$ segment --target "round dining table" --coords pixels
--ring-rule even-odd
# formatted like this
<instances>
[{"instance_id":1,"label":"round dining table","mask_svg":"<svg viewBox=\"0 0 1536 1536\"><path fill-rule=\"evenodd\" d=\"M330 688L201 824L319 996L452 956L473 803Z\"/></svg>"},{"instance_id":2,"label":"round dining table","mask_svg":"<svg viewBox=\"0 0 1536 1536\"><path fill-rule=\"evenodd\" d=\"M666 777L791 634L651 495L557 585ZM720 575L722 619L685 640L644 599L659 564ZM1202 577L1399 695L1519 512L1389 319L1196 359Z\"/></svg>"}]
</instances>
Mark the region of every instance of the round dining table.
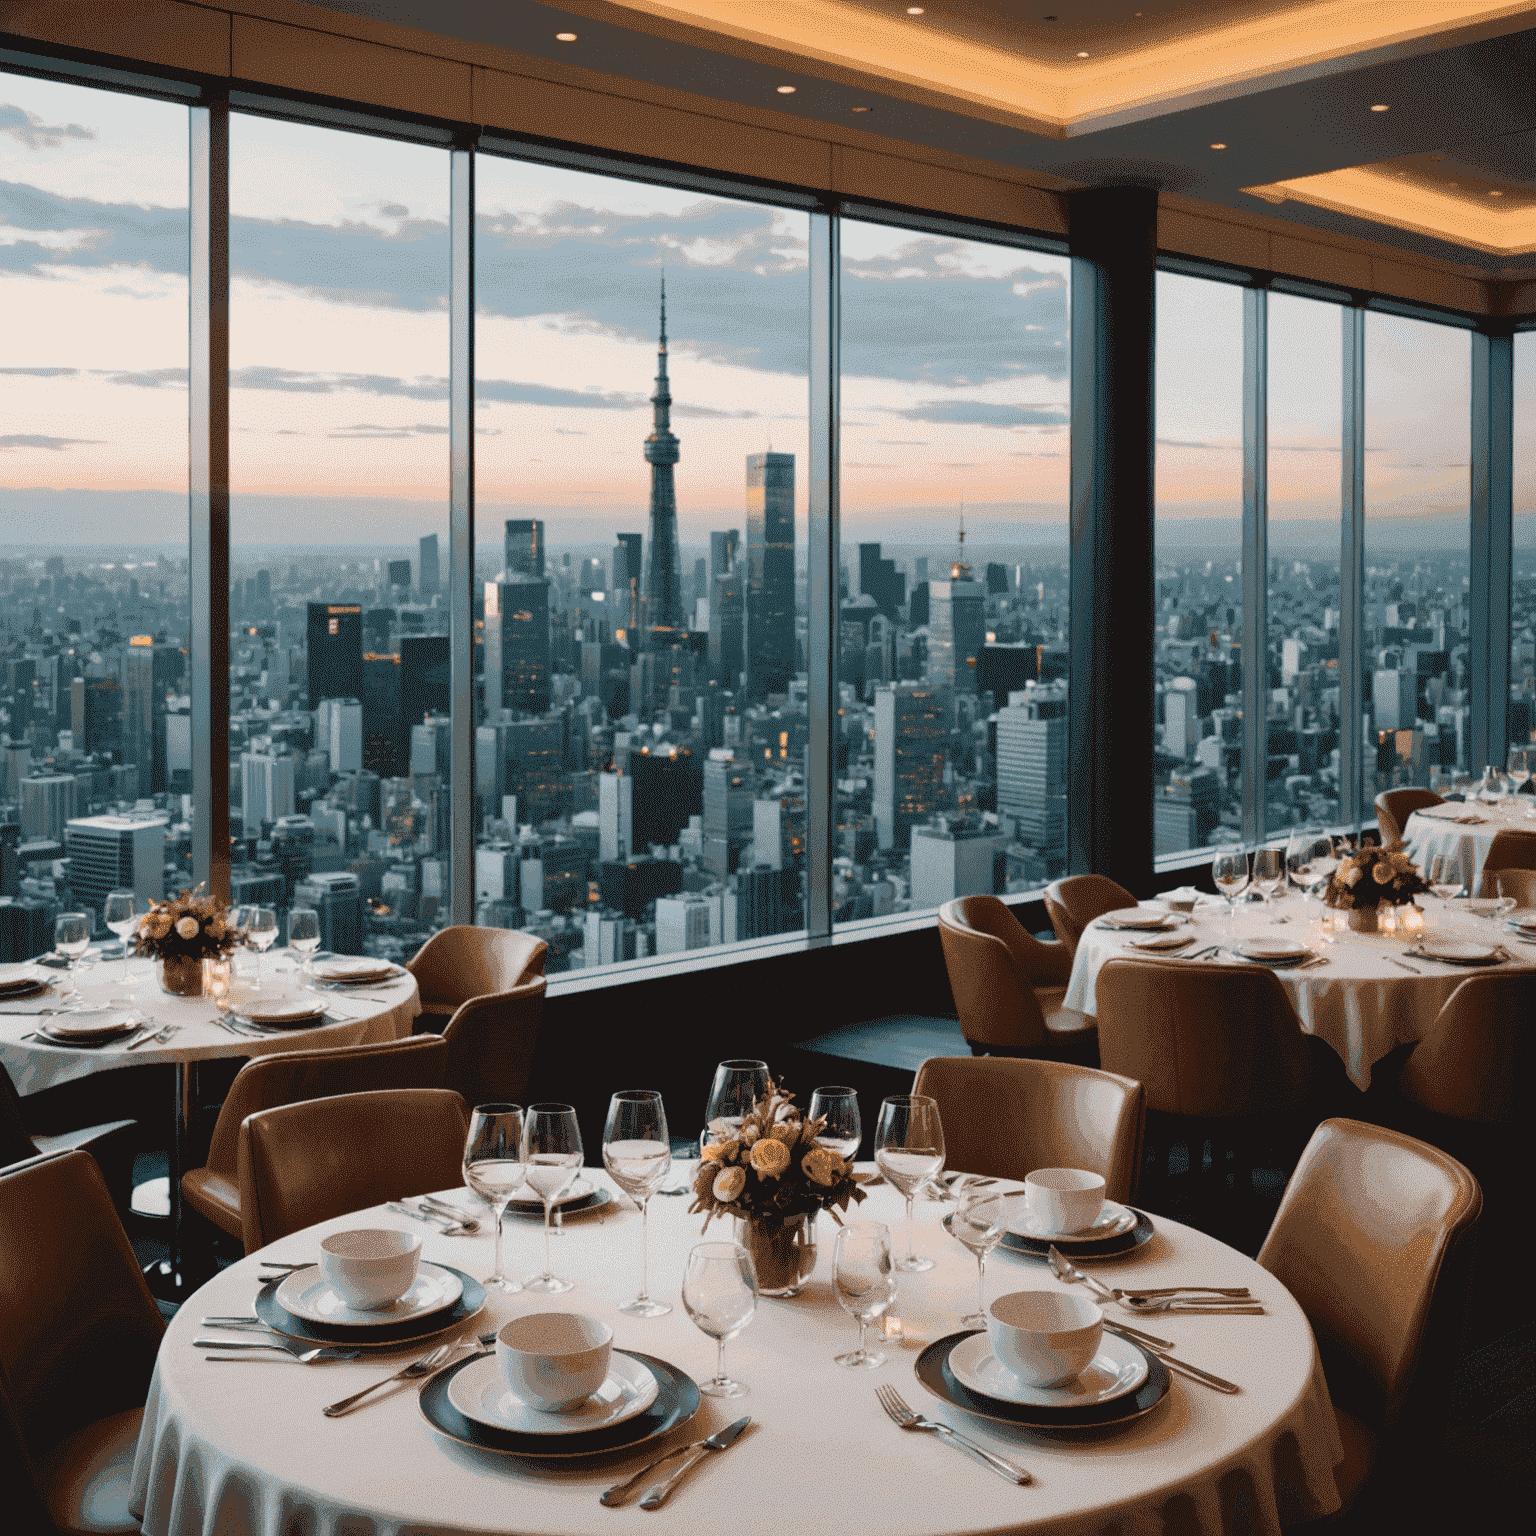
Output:
<instances>
[{"instance_id":1,"label":"round dining table","mask_svg":"<svg viewBox=\"0 0 1536 1536\"><path fill-rule=\"evenodd\" d=\"M1220 946L1218 953L1202 955L1204 962L1248 963L1231 947L1248 939L1293 937L1313 949L1315 960L1303 967L1275 968L1305 1031L1326 1041L1340 1058L1351 1081L1363 1091L1371 1085L1373 1067L1397 1047L1423 1038L1458 984L1485 969L1435 960L1408 953L1414 941L1401 934L1366 934L1335 926L1346 914L1322 907L1321 903L1292 893L1266 905L1239 901L1229 915L1226 903L1206 897L1184 921L1191 940L1182 950L1159 952L1135 947L1151 935L1111 927L1101 918L1088 925L1078 942L1064 1005L1091 1015L1096 1013L1095 983L1099 970L1108 959L1153 959L1177 966L1179 953L1193 955L1210 945ZM1536 946L1517 939L1490 919L1424 896L1424 936L1504 945L1507 966L1536 965Z\"/></svg>"},{"instance_id":2,"label":"round dining table","mask_svg":"<svg viewBox=\"0 0 1536 1536\"><path fill-rule=\"evenodd\" d=\"M352 1227L399 1227L424 1233L424 1257L482 1279L491 1272L490 1220L473 1236L447 1236L377 1207L289 1235L209 1280L172 1320L158 1356L133 1468L131 1505L149 1536L251 1536L517 1532L521 1536L613 1536L614 1531L818 1530L900 1536L1049 1531L1054 1536L1234 1536L1240 1531L1276 1536L1282 1525L1319 1517L1339 1507L1333 1471L1343 1454L1312 1331L1298 1304L1276 1278L1222 1242L1160 1216L1143 1246L1093 1267L1106 1284L1247 1286L1264 1306L1263 1315L1112 1315L1172 1342L1174 1356L1238 1385L1230 1396L1174 1373L1167 1394L1147 1413L1114 1427L1037 1433L979 1417L928 1394L913 1369L925 1347L960 1330L975 1301L977 1262L940 1225L953 1203L917 1201L915 1245L937 1262L927 1273L901 1273L878 1370L843 1369L833 1357L853 1346L857 1325L838 1305L832 1279L833 1216L820 1215L817 1263L801 1295L760 1301L746 1330L726 1345L725 1370L749 1392L730 1401L705 1396L697 1415L660 1438L601 1458L549 1461L502 1455L439 1435L422 1411L419 1382L393 1384L338 1419L321 1408L378 1381L425 1351L366 1352L363 1359L302 1364L273 1351L247 1362L211 1364L194 1339L249 1337L204 1326L202 1317L248 1315L258 1291L261 1257L297 1264L315 1261L323 1235ZM625 1198L565 1220L553 1264L576 1288L558 1297L490 1292L483 1313L461 1322L465 1346L515 1317L548 1310L595 1315L614 1330L614 1348L648 1353L701 1382L714 1372L715 1342L693 1326L679 1296L686 1257L693 1244L732 1235L718 1220L705 1234L686 1197L650 1201L649 1291L673 1306L666 1317L635 1319L617 1309L640 1283L641 1219ZM672 1495L659 1522L635 1500L612 1510L598 1496L664 1453L722 1429L746 1413L753 1423L728 1452L708 1457ZM1032 1483L1016 1487L933 1434L904 1432L883 1413L874 1390L881 1385L1029 1471ZM985 1294L1066 1288L1041 1260L998 1249L987 1262ZM507 1270L525 1278L542 1267L544 1237L536 1220L508 1219ZM891 1225L894 1243L904 1243L902 1199L882 1184L855 1213ZM461 1189L439 1193L462 1206L476 1203ZM603 1173L587 1170L595 1185L613 1190Z\"/></svg>"},{"instance_id":3,"label":"round dining table","mask_svg":"<svg viewBox=\"0 0 1536 1536\"><path fill-rule=\"evenodd\" d=\"M1536 834L1536 795L1510 796L1496 803L1472 801L1447 803L1413 812L1403 830L1405 848L1415 865L1426 874L1435 855L1456 855L1461 861L1461 872L1469 890L1476 891L1483 864L1494 839L1501 830Z\"/></svg>"}]
</instances>

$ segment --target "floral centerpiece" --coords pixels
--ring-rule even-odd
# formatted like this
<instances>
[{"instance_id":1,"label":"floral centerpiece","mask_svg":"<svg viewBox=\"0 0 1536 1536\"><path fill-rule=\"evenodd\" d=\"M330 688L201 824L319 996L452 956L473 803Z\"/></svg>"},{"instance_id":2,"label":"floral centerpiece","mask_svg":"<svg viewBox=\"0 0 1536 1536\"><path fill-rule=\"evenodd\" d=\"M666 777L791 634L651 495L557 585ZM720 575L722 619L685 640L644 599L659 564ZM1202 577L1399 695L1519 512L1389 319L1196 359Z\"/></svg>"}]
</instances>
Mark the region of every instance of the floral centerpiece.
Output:
<instances>
[{"instance_id":1,"label":"floral centerpiece","mask_svg":"<svg viewBox=\"0 0 1536 1536\"><path fill-rule=\"evenodd\" d=\"M159 962L162 986L168 991L193 997L201 994L201 966L203 959L225 955L236 945L238 935L228 915L228 909L199 885L195 891L182 890L176 898L153 903L140 921L135 940L136 954L151 956Z\"/></svg>"},{"instance_id":2,"label":"floral centerpiece","mask_svg":"<svg viewBox=\"0 0 1536 1536\"><path fill-rule=\"evenodd\" d=\"M1375 928L1378 907L1411 904L1415 896L1429 889L1406 852L1404 843L1400 840L1380 847L1366 846L1342 858L1328 882L1324 895L1325 905L1347 911L1351 927L1368 931Z\"/></svg>"},{"instance_id":3,"label":"floral centerpiece","mask_svg":"<svg viewBox=\"0 0 1536 1536\"><path fill-rule=\"evenodd\" d=\"M814 1267L816 1256L815 1216L824 1209L836 1213L867 1198L854 1177L852 1161L817 1143L826 1119L806 1120L789 1095L770 1079L768 1090L738 1125L711 1126L720 1138L702 1149L690 1213L705 1213L705 1229L716 1216L730 1216L738 1221L738 1238L753 1256L762 1293L770 1295L796 1295Z\"/></svg>"}]
</instances>

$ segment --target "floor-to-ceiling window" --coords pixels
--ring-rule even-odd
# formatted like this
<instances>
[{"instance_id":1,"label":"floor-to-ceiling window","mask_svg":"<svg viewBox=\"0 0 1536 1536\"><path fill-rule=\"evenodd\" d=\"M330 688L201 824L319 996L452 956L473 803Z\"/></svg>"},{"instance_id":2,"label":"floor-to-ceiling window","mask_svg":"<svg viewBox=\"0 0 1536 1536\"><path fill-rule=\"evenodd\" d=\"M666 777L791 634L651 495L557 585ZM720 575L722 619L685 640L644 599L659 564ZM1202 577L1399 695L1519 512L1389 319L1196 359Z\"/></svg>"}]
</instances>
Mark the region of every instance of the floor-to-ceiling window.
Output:
<instances>
[{"instance_id":1,"label":"floor-to-ceiling window","mask_svg":"<svg viewBox=\"0 0 1536 1536\"><path fill-rule=\"evenodd\" d=\"M1157 275L1155 531L1156 591L1154 643L1157 737L1153 751L1154 857L1165 857L1243 838L1242 586L1243 400L1243 291L1234 285L1162 271Z\"/></svg>"},{"instance_id":2,"label":"floor-to-ceiling window","mask_svg":"<svg viewBox=\"0 0 1536 1536\"><path fill-rule=\"evenodd\" d=\"M841 225L841 560L835 639L838 684L834 876L835 917L840 923L933 907L957 895L1033 891L1067 870L1069 267L1065 258L1026 249L844 219Z\"/></svg>"},{"instance_id":3,"label":"floor-to-ceiling window","mask_svg":"<svg viewBox=\"0 0 1536 1536\"><path fill-rule=\"evenodd\" d=\"M1526 747L1536 742L1536 330L1518 333L1513 339L1513 542L1510 677L1511 697L1509 732L1511 745Z\"/></svg>"},{"instance_id":4,"label":"floor-to-ceiling window","mask_svg":"<svg viewBox=\"0 0 1536 1536\"><path fill-rule=\"evenodd\" d=\"M187 530L188 118L186 107L61 83L0 74L0 844L9 901L0 906L0 961L23 959L51 947L54 915L62 908L90 909L100 923L102 900L128 861L141 899L191 883L191 700L187 697L188 587Z\"/></svg>"},{"instance_id":5,"label":"floor-to-ceiling window","mask_svg":"<svg viewBox=\"0 0 1536 1536\"><path fill-rule=\"evenodd\" d=\"M407 959L446 917L449 897L447 509L448 479L448 155L444 150L235 113L230 130L231 395L230 787L233 901L317 909L325 949Z\"/></svg>"}]
</instances>

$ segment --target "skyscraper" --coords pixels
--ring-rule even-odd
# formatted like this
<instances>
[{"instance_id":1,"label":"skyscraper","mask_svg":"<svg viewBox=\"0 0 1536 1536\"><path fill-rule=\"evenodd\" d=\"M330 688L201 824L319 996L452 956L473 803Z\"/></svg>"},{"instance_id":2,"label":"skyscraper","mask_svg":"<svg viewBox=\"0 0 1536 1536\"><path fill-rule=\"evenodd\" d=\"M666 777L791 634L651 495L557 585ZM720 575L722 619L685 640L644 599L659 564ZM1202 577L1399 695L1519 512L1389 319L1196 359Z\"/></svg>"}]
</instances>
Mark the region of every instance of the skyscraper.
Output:
<instances>
[{"instance_id":1,"label":"skyscraper","mask_svg":"<svg viewBox=\"0 0 1536 1536\"><path fill-rule=\"evenodd\" d=\"M613 609L610 619L616 631L623 630L632 649L637 647L641 620L643 537L641 533L616 533L617 544L614 551L612 577Z\"/></svg>"},{"instance_id":2,"label":"skyscraper","mask_svg":"<svg viewBox=\"0 0 1536 1536\"><path fill-rule=\"evenodd\" d=\"M739 531L735 529L720 531L711 531L710 536L710 574L711 578L729 574L733 571L739 542Z\"/></svg>"},{"instance_id":3,"label":"skyscraper","mask_svg":"<svg viewBox=\"0 0 1536 1536\"><path fill-rule=\"evenodd\" d=\"M715 576L710 601L707 659L709 676L731 691L737 689L745 665L744 598L741 581L733 571Z\"/></svg>"},{"instance_id":4,"label":"skyscraper","mask_svg":"<svg viewBox=\"0 0 1536 1536\"><path fill-rule=\"evenodd\" d=\"M1066 868L1067 728L1065 690L1056 686L1011 692L1008 704L998 711L996 731L997 807L1000 816L1014 822L1016 840L1038 852L1052 878Z\"/></svg>"},{"instance_id":5,"label":"skyscraper","mask_svg":"<svg viewBox=\"0 0 1536 1536\"><path fill-rule=\"evenodd\" d=\"M485 713L491 719L503 708L542 715L550 706L550 638L549 589L547 581L518 577L486 583L484 621L485 649Z\"/></svg>"},{"instance_id":6,"label":"skyscraper","mask_svg":"<svg viewBox=\"0 0 1536 1536\"><path fill-rule=\"evenodd\" d=\"M679 441L670 429L671 398L667 369L665 290L663 277L661 292L658 368L653 397L653 429L644 446L644 456L652 470L650 513L650 551L644 607L643 649L652 650L668 646L688 628L682 602L676 504L673 468L680 456Z\"/></svg>"},{"instance_id":7,"label":"skyscraper","mask_svg":"<svg viewBox=\"0 0 1536 1536\"><path fill-rule=\"evenodd\" d=\"M290 756L258 751L241 755L243 817L246 837L258 836L262 821L276 822L281 817L293 814L295 805L294 759Z\"/></svg>"},{"instance_id":8,"label":"skyscraper","mask_svg":"<svg viewBox=\"0 0 1536 1536\"><path fill-rule=\"evenodd\" d=\"M983 584L969 579L969 568L958 564L950 581L930 581L928 626L930 630L928 676L937 685L951 688L958 693L975 693L978 661L985 643L985 598Z\"/></svg>"},{"instance_id":9,"label":"skyscraper","mask_svg":"<svg viewBox=\"0 0 1536 1536\"><path fill-rule=\"evenodd\" d=\"M756 698L787 691L789 681L795 674L794 455L769 452L747 456L747 536L748 566L746 599L748 696Z\"/></svg>"},{"instance_id":10,"label":"skyscraper","mask_svg":"<svg viewBox=\"0 0 1536 1536\"><path fill-rule=\"evenodd\" d=\"M522 520L508 519L505 523L505 570L508 575L519 574L532 579L542 579L545 575L545 548L544 525L541 520Z\"/></svg>"},{"instance_id":11,"label":"skyscraper","mask_svg":"<svg viewBox=\"0 0 1536 1536\"><path fill-rule=\"evenodd\" d=\"M450 640L446 635L403 637L400 643L401 710L404 721L410 726L419 723L429 714L449 714L451 705L450 682Z\"/></svg>"},{"instance_id":12,"label":"skyscraper","mask_svg":"<svg viewBox=\"0 0 1536 1536\"><path fill-rule=\"evenodd\" d=\"M947 761L949 701L944 691L929 684L901 683L875 690L875 776L873 806L879 845L882 849L907 849L912 826L949 807L949 792L943 778Z\"/></svg>"},{"instance_id":13,"label":"skyscraper","mask_svg":"<svg viewBox=\"0 0 1536 1536\"><path fill-rule=\"evenodd\" d=\"M308 606L306 649L309 709L314 710L322 698L361 698L363 691L362 660L362 611L360 606L311 602Z\"/></svg>"},{"instance_id":14,"label":"skyscraper","mask_svg":"<svg viewBox=\"0 0 1536 1536\"><path fill-rule=\"evenodd\" d=\"M402 675L401 656L397 653L367 653L363 662L364 679L362 696L362 766L385 779L403 776L408 770L408 719L402 711Z\"/></svg>"},{"instance_id":15,"label":"skyscraper","mask_svg":"<svg viewBox=\"0 0 1536 1536\"><path fill-rule=\"evenodd\" d=\"M107 894L114 889L130 889L143 900L160 900L164 894L164 867L166 856L166 821L163 814L154 818L107 815L80 818L67 823L64 830L66 849L71 862L70 883L75 900L84 907L100 913Z\"/></svg>"},{"instance_id":16,"label":"skyscraper","mask_svg":"<svg viewBox=\"0 0 1536 1536\"><path fill-rule=\"evenodd\" d=\"M423 599L437 594L440 589L438 539L436 534L421 537L419 544L418 589Z\"/></svg>"}]
</instances>

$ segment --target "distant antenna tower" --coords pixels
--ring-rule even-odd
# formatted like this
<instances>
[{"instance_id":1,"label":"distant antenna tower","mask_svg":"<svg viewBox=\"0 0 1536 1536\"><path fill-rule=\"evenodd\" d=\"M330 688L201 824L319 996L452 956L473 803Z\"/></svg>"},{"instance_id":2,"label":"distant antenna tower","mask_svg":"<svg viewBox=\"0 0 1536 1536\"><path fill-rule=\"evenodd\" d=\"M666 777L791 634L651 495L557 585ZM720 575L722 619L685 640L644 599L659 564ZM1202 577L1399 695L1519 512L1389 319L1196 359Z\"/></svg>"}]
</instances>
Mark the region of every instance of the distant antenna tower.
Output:
<instances>
[{"instance_id":1,"label":"distant antenna tower","mask_svg":"<svg viewBox=\"0 0 1536 1536\"><path fill-rule=\"evenodd\" d=\"M964 545L965 537L963 507L963 498L960 503L958 540L959 548L957 559L951 565L951 580L969 580L971 576L971 568L964 558Z\"/></svg>"}]
</instances>

